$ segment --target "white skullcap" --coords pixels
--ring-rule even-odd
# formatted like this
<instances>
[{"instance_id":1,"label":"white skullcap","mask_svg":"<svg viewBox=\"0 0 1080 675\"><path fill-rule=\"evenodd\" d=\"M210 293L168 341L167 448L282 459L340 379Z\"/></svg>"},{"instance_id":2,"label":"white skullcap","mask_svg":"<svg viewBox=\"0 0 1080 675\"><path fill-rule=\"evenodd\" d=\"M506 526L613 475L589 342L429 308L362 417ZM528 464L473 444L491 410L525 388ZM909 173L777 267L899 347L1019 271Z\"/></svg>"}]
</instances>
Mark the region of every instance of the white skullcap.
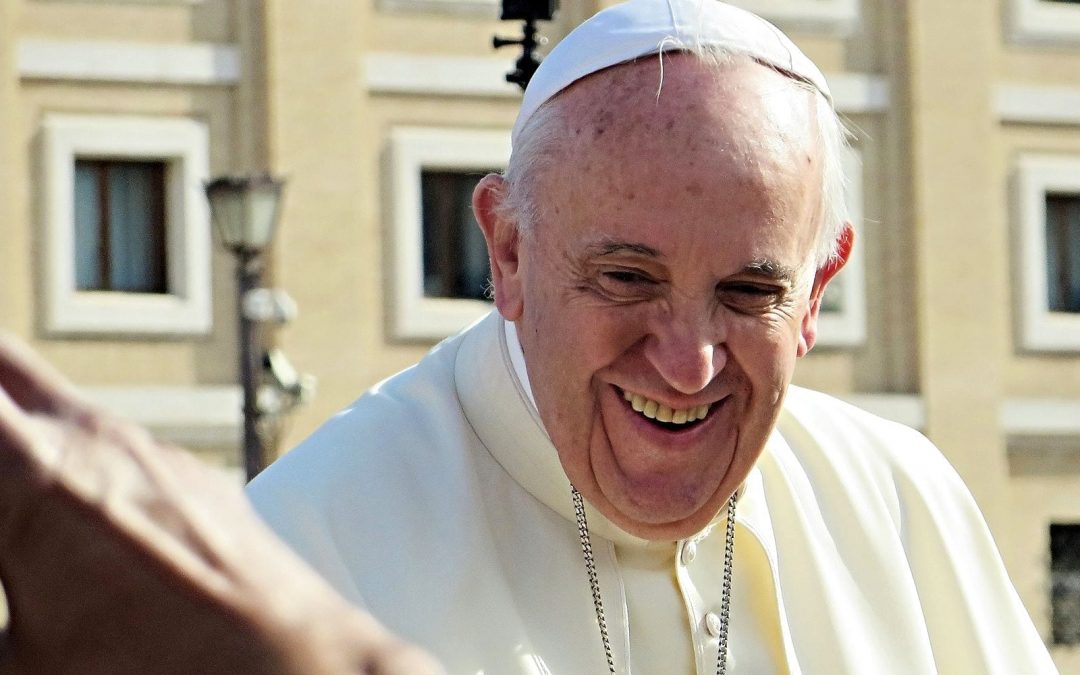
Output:
<instances>
[{"instance_id":1,"label":"white skullcap","mask_svg":"<svg viewBox=\"0 0 1080 675\"><path fill-rule=\"evenodd\" d=\"M669 50L692 49L697 46L721 46L783 71L814 86L831 102L831 95L822 73L788 37L767 21L747 11L713 0L629 0L598 13L571 32L544 59L527 87L511 137L514 144L523 126L542 104L579 79L606 68L643 56Z\"/></svg>"}]
</instances>

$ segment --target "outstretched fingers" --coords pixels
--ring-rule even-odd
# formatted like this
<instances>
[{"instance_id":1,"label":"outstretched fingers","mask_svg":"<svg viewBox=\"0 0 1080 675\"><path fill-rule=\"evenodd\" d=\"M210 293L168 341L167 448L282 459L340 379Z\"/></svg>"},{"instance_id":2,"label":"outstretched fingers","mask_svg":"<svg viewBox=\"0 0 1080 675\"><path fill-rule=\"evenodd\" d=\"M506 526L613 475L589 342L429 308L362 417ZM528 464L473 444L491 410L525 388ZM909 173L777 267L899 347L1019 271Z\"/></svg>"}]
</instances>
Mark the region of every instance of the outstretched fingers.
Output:
<instances>
[{"instance_id":1,"label":"outstretched fingers","mask_svg":"<svg viewBox=\"0 0 1080 675\"><path fill-rule=\"evenodd\" d=\"M41 424L40 419L57 415L60 410L72 410L76 402L74 390L66 381L23 346L8 336L0 336L0 478L0 571L6 548L5 544L16 522L32 508L60 458L63 446L50 437L47 425Z\"/></svg>"},{"instance_id":2,"label":"outstretched fingers","mask_svg":"<svg viewBox=\"0 0 1080 675\"><path fill-rule=\"evenodd\" d=\"M48 481L49 467L55 466L61 449L48 441L36 431L29 415L15 403L5 389L0 389L0 573L2 573L4 556L9 547L5 545L16 525L33 506L42 488Z\"/></svg>"},{"instance_id":3,"label":"outstretched fingers","mask_svg":"<svg viewBox=\"0 0 1080 675\"><path fill-rule=\"evenodd\" d=\"M63 451L63 444L56 443L43 419L56 419L77 410L77 395L74 388L55 371L20 342L8 335L0 335L0 583L5 584L6 606L0 613L0 675L26 671L16 660L16 636L13 627L19 616L18 595L12 585L22 563L17 558L22 538L35 513L41 508Z\"/></svg>"},{"instance_id":4,"label":"outstretched fingers","mask_svg":"<svg viewBox=\"0 0 1080 675\"><path fill-rule=\"evenodd\" d=\"M19 340L9 334L0 334L0 388L6 392L15 405L30 414L66 414L71 408L80 406L80 398L75 387L47 362Z\"/></svg>"}]
</instances>

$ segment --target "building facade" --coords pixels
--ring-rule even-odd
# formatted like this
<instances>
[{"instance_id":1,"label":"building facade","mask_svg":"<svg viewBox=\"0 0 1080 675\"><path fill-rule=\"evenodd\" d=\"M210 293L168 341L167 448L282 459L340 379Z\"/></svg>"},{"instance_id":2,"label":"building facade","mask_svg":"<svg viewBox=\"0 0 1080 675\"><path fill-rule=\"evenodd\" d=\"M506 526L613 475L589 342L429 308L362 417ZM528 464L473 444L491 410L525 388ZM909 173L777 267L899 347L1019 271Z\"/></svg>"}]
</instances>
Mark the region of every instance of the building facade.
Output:
<instances>
[{"instance_id":1,"label":"building facade","mask_svg":"<svg viewBox=\"0 0 1080 675\"><path fill-rule=\"evenodd\" d=\"M492 51L492 35L517 35L520 24L499 22L495 0L0 0L0 270L0 327L27 340L100 402L219 463L235 464L239 439L234 264L213 242L201 185L212 176L270 171L288 179L279 235L271 257L273 282L298 301L300 317L277 335L296 367L318 376L318 397L293 416L282 446L293 444L371 384L418 360L432 344L489 310L484 295L486 267L464 198L476 177L505 163L519 92L503 79L518 51ZM857 138L849 161L858 253L829 299L818 348L799 366L796 383L827 391L925 431L959 469L983 508L1021 595L1064 672L1080 672L1080 4L1074 0L740 0L784 28L823 69ZM541 31L553 41L605 4L604 0L567 1Z\"/></svg>"}]
</instances>

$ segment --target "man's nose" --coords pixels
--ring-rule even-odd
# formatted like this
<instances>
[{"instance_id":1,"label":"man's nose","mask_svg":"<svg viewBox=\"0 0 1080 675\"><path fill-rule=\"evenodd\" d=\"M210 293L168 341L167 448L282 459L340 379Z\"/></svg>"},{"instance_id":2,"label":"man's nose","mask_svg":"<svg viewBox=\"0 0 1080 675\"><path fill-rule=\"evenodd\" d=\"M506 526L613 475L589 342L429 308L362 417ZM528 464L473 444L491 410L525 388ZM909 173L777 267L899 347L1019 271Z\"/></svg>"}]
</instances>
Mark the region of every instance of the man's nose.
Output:
<instances>
[{"instance_id":1,"label":"man's nose","mask_svg":"<svg viewBox=\"0 0 1080 675\"><path fill-rule=\"evenodd\" d=\"M693 319L689 320L669 320L661 322L651 333L646 343L645 355L648 360L669 386L683 394L695 394L704 389L724 366L727 358L727 351L717 329L704 320Z\"/></svg>"}]
</instances>

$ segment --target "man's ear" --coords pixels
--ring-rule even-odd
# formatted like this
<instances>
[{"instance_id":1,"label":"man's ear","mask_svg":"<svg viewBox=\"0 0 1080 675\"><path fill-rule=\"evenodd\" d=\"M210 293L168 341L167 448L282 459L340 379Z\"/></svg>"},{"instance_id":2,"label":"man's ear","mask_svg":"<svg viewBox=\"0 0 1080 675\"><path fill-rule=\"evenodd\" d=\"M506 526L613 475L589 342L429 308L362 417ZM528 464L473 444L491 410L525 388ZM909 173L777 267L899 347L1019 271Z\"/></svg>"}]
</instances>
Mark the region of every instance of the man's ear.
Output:
<instances>
[{"instance_id":1,"label":"man's ear","mask_svg":"<svg viewBox=\"0 0 1080 675\"><path fill-rule=\"evenodd\" d=\"M500 175L489 174L480 181L474 191L472 201L474 214L485 236L489 258L495 297L495 304L501 315L508 321L516 321L523 312L523 302L521 269L519 258L521 240L516 219L501 208L507 197L507 183Z\"/></svg>"},{"instance_id":2,"label":"man's ear","mask_svg":"<svg viewBox=\"0 0 1080 675\"><path fill-rule=\"evenodd\" d=\"M820 268L816 272L809 300L810 305L808 311L803 318L797 356L801 357L806 355L815 344L817 335L817 323L820 311L823 294L829 282L842 268L849 258L855 242L855 233L851 223L845 223L843 231L839 239L835 254Z\"/></svg>"}]
</instances>

